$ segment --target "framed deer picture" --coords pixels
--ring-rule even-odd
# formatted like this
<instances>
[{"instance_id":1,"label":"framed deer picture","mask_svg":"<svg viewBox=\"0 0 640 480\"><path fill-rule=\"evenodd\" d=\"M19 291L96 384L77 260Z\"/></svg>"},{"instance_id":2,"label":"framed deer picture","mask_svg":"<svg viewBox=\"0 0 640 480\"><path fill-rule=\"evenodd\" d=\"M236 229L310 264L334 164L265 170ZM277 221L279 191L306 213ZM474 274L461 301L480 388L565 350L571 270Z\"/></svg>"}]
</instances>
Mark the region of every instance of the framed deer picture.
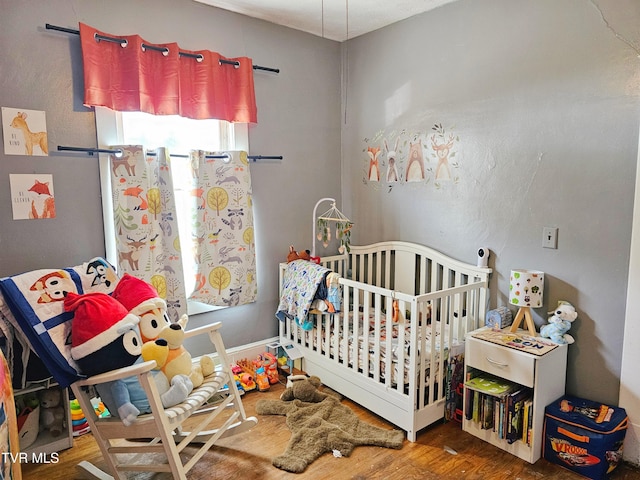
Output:
<instances>
[{"instance_id":1,"label":"framed deer picture","mask_svg":"<svg viewBox=\"0 0 640 480\"><path fill-rule=\"evenodd\" d=\"M11 155L48 156L48 143L45 112L41 111L30 110L2 107L2 119L4 142L4 154Z\"/></svg>"}]
</instances>

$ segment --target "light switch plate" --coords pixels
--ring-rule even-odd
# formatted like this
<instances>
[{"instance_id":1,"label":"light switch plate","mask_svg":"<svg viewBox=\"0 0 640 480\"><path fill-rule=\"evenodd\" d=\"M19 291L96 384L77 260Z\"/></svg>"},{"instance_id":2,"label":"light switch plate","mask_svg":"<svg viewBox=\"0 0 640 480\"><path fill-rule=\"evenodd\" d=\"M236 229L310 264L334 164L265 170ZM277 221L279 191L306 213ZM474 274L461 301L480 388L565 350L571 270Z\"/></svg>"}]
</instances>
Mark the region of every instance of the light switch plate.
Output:
<instances>
[{"instance_id":1,"label":"light switch plate","mask_svg":"<svg viewBox=\"0 0 640 480\"><path fill-rule=\"evenodd\" d=\"M543 240L542 245L544 248L557 249L558 229L557 227L543 227Z\"/></svg>"}]
</instances>

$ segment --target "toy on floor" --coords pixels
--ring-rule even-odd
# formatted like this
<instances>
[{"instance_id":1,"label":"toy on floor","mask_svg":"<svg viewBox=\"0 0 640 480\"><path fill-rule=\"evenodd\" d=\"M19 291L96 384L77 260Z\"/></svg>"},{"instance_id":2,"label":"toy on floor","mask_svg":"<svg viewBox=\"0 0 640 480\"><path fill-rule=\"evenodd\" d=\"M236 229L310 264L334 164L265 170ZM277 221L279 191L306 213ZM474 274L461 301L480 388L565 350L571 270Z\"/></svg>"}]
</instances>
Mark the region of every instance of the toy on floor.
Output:
<instances>
[{"instance_id":1,"label":"toy on floor","mask_svg":"<svg viewBox=\"0 0 640 480\"><path fill-rule=\"evenodd\" d=\"M260 366L256 371L256 383L258 387L259 391L265 391L269 390L270 386L269 380L264 368L264 367Z\"/></svg>"},{"instance_id":2,"label":"toy on floor","mask_svg":"<svg viewBox=\"0 0 640 480\"><path fill-rule=\"evenodd\" d=\"M238 375L234 375L234 380L236 384L236 388L237 388L240 395L243 395L245 392L244 388L241 383L239 378ZM228 388L228 385L225 385L226 388Z\"/></svg>"},{"instance_id":3,"label":"toy on floor","mask_svg":"<svg viewBox=\"0 0 640 480\"><path fill-rule=\"evenodd\" d=\"M91 401L92 406L95 412L97 417L102 418L104 418L110 416L110 414L106 407L102 401L96 398L92 398Z\"/></svg>"},{"instance_id":4,"label":"toy on floor","mask_svg":"<svg viewBox=\"0 0 640 480\"><path fill-rule=\"evenodd\" d=\"M253 390L257 389L256 381L255 383L254 378L251 374L244 372L243 371L238 377L244 390L247 392Z\"/></svg>"},{"instance_id":5,"label":"toy on floor","mask_svg":"<svg viewBox=\"0 0 640 480\"><path fill-rule=\"evenodd\" d=\"M275 355L268 352L264 352L256 357L251 363L251 368L246 359L241 360L241 366L245 366L250 373L255 373L257 376L257 371L259 368L263 368L270 384L274 384L279 381L279 377L277 368L278 366L278 361Z\"/></svg>"},{"instance_id":6,"label":"toy on floor","mask_svg":"<svg viewBox=\"0 0 640 480\"><path fill-rule=\"evenodd\" d=\"M72 425L72 433L73 437L82 435L90 431L90 427L86 418L81 408L77 399L70 400L70 410Z\"/></svg>"},{"instance_id":7,"label":"toy on floor","mask_svg":"<svg viewBox=\"0 0 640 480\"><path fill-rule=\"evenodd\" d=\"M281 400L286 401L290 401L296 399L306 402L319 403L330 395L317 390L321 384L320 378L316 376L307 377L306 375L290 375L287 379L287 387L280 397ZM335 397L340 399L336 394Z\"/></svg>"}]
</instances>

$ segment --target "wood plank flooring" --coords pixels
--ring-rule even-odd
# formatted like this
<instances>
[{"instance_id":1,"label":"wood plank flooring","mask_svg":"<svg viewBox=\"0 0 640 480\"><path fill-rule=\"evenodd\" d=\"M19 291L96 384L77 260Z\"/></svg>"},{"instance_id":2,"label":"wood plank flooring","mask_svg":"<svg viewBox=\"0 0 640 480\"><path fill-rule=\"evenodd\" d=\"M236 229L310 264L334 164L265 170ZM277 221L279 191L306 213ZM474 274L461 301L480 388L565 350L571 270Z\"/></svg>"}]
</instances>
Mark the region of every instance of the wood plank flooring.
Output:
<instances>
[{"instance_id":1,"label":"wood plank flooring","mask_svg":"<svg viewBox=\"0 0 640 480\"><path fill-rule=\"evenodd\" d=\"M462 431L459 424L438 422L420 432L416 443L406 441L400 450L363 446L355 449L350 457L335 458L332 454L326 454L314 462L301 474L288 473L273 466L270 460L284 451L290 437L290 432L282 416L259 416L255 414L255 404L258 399L267 398L277 399L285 387L279 384L274 386L267 392L249 392L242 397L248 415L256 415L259 424L250 431L223 440L206 454L188 475L191 480L243 479L272 480L311 479L392 480L431 479L512 480L577 480L583 477L542 459L531 465ZM104 468L101 455L90 433L75 439L73 448L60 452L58 464L22 465L24 479L69 480L83 478L76 468L78 462L86 460ZM348 405L365 421L384 428L394 428L390 424L345 398L344 403ZM624 464L611 475L612 480L640 479L640 469ZM165 474L131 474L130 478L138 480L163 479L170 478Z\"/></svg>"}]
</instances>

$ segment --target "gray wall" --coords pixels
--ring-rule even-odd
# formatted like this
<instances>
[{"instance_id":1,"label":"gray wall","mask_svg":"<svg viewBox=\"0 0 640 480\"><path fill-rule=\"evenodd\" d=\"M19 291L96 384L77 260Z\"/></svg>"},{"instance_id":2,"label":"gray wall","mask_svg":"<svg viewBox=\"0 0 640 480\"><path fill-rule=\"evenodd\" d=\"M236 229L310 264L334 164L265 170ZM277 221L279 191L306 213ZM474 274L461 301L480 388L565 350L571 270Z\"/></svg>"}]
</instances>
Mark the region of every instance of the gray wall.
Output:
<instances>
[{"instance_id":1,"label":"gray wall","mask_svg":"<svg viewBox=\"0 0 640 480\"><path fill-rule=\"evenodd\" d=\"M490 265L493 269L491 307L507 304L509 274L512 268L538 269L546 272L545 306L535 311L537 325L546 323L547 313L560 299L572 302L580 314L570 330L577 342L569 348L567 391L600 401L616 403L618 398L639 124L640 3L632 0L461 0L353 40L343 47L349 81L345 101L343 185L345 209L353 214L355 244L395 238L426 244L462 260L474 262L478 246L491 248ZM410 142L421 137L428 172L423 183L392 185L366 181L367 147L401 136L399 159L405 162ZM435 123L456 136L450 161L456 181L434 181L436 163L430 141ZM542 230L545 225L559 228L558 250L542 249Z\"/></svg>"},{"instance_id":2,"label":"gray wall","mask_svg":"<svg viewBox=\"0 0 640 480\"><path fill-rule=\"evenodd\" d=\"M93 110L83 107L82 61L78 36L45 30L45 23L77 29L80 21L111 34L138 34L151 43L174 42L186 50L210 49L229 57L249 55L257 65L280 68L280 74L255 72L255 84L258 107L258 124L250 127L250 154L283 155L284 160L251 163L255 208L259 295L254 304L196 316L189 323L194 326L213 321L223 321L223 334L227 346L241 345L278 335L274 316L277 305L277 263L285 260L289 244L295 244L300 249L309 247L312 235L311 214L316 201L325 196L340 197L340 47L338 43L210 7L188 0L28 0L0 0L0 106L46 111L51 156L47 157L8 156L0 151L0 277L38 268L59 268L77 264L96 255L105 255L97 158L88 156L54 152L58 145L96 147L96 134ZM56 196L57 219L12 221L9 180L10 173L52 173Z\"/></svg>"}]
</instances>

